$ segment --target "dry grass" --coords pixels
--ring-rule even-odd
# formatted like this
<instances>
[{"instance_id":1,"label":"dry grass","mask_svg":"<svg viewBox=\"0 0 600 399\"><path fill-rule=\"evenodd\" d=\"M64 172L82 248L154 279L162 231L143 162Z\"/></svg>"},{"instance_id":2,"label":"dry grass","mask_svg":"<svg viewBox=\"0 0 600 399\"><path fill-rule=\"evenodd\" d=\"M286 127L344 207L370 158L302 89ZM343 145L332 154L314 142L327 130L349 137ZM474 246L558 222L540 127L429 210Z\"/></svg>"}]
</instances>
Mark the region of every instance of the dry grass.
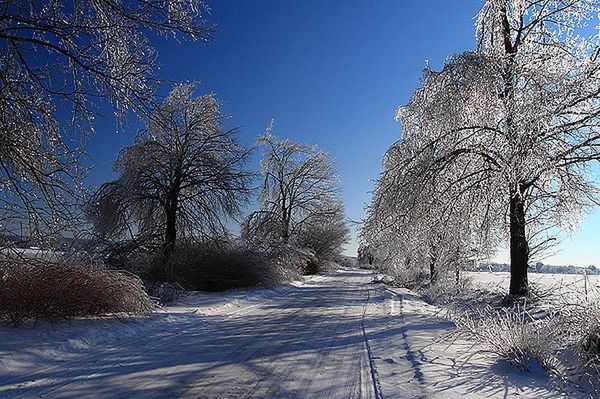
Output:
<instances>
[{"instance_id":1,"label":"dry grass","mask_svg":"<svg viewBox=\"0 0 600 399\"><path fill-rule=\"evenodd\" d=\"M154 304L146 293L140 280L134 276L107 269L98 263L90 261L73 261L65 260L47 261L27 259L0 259L0 319L6 323L17 326L29 320L47 320L51 322L80 317L95 317L109 315L136 315L148 313L154 308Z\"/></svg>"}]
</instances>

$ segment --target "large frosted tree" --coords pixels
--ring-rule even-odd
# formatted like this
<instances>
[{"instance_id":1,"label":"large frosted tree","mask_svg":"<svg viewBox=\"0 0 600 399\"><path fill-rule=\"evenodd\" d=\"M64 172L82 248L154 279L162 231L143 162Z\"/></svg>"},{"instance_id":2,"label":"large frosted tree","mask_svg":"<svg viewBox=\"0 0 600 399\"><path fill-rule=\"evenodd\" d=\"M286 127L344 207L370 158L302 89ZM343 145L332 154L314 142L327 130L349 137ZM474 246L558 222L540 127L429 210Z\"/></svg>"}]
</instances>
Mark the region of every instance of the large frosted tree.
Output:
<instances>
[{"instance_id":1,"label":"large frosted tree","mask_svg":"<svg viewBox=\"0 0 600 399\"><path fill-rule=\"evenodd\" d=\"M367 209L368 216L361 231L360 239L377 255L380 267L406 282L415 282L428 276L431 281L435 281L442 275L447 276L449 271L455 273L468 267L490 246L490 221L485 212L485 198L476 193L463 190L455 182L471 179L471 171L467 168L445 168L443 175L437 172L432 163L440 156L440 149L433 146L427 149L420 147L423 139L420 135L406 135L386 152L384 163L384 169L377 182L371 203Z\"/></svg>"},{"instance_id":2,"label":"large frosted tree","mask_svg":"<svg viewBox=\"0 0 600 399\"><path fill-rule=\"evenodd\" d=\"M426 69L422 87L414 93L408 105L399 109L405 140L410 140L413 148L401 165L415 165L417 161L425 163L415 177L419 190L433 183L452 188L444 191L445 201L461 204L455 200L471 193L476 202L462 204L480 212L486 226L497 226L509 243L511 260L510 294L525 295L528 291L527 269L532 251L545 248L552 242L555 228L572 228L584 212L597 202L596 187L589 164L600 159L600 68L598 34L593 31L600 8L598 0L488 0L478 16L478 51L452 57L440 73Z\"/></svg>"},{"instance_id":3,"label":"large frosted tree","mask_svg":"<svg viewBox=\"0 0 600 399\"><path fill-rule=\"evenodd\" d=\"M595 202L596 188L589 172L589 162L600 159L600 52L598 31L585 33L585 29L597 28L600 3L596 0L519 0L507 1L489 0L478 16L479 53L494 63L493 74L498 80L497 92L498 100L480 105L497 108L496 116L487 120L488 134L497 149L496 154L484 152L494 160L504 177L502 185L508 194L508 213L510 240L511 274L510 294L521 295L528 292L527 271L531 247L530 242L547 226L565 227L578 217L581 211Z\"/></svg>"},{"instance_id":4,"label":"large frosted tree","mask_svg":"<svg viewBox=\"0 0 600 399\"><path fill-rule=\"evenodd\" d=\"M102 185L94 196L88 209L97 233L108 238L116 239L140 237L157 240L162 243L165 256L168 260L178 237L185 235L196 235L220 233L225 232L224 217L236 215L250 192L249 185L252 175L243 168L249 152L238 144L233 130L225 128L226 116L220 111L220 103L211 95L193 96L194 87L190 85L179 85L173 90L136 138L134 143L121 151L115 166L120 175L117 180Z\"/></svg>"}]
</instances>

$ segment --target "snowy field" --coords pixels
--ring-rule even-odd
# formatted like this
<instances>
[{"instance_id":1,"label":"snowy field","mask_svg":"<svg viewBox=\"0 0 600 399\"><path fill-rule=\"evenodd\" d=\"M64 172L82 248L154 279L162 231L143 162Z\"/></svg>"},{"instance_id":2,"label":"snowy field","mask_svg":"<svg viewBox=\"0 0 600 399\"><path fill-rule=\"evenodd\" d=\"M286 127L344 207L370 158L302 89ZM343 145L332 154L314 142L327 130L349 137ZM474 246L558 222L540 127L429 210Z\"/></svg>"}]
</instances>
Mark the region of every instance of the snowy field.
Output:
<instances>
[{"instance_id":1,"label":"snowy field","mask_svg":"<svg viewBox=\"0 0 600 399\"><path fill-rule=\"evenodd\" d=\"M534 291L545 297L556 300L560 298L574 300L585 297L587 295L592 298L596 298L600 299L600 276L596 275L589 276L581 274L555 274L529 273L529 281ZM486 290L507 293L511 275L507 272L470 272L466 274L473 281L474 287Z\"/></svg>"},{"instance_id":2,"label":"snowy field","mask_svg":"<svg viewBox=\"0 0 600 399\"><path fill-rule=\"evenodd\" d=\"M410 291L371 283L372 272L349 269L269 290L243 290L217 294L192 294L148 317L124 320L82 320L50 326L46 325L0 329L0 398L73 398L92 397L115 398L414 398L531 398L586 397L576 392L561 393L550 388L548 378L541 372L521 373L509 366L480 355L469 357L470 342L440 342L439 338L453 329L453 325L439 317L440 309L427 303ZM506 274L475 273L477 284L506 284ZM577 276L539 276L545 281L555 282L557 278L577 283Z\"/></svg>"}]
</instances>

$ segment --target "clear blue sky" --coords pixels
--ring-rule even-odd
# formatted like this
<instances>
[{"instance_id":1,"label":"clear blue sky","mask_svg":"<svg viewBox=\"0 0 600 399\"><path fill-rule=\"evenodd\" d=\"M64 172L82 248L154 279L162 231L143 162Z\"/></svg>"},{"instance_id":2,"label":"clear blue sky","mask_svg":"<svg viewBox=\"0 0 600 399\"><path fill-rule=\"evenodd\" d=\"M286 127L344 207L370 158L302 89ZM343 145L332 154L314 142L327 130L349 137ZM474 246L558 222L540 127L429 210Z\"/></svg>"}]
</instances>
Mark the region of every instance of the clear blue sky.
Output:
<instances>
[{"instance_id":1,"label":"clear blue sky","mask_svg":"<svg viewBox=\"0 0 600 399\"><path fill-rule=\"evenodd\" d=\"M350 219L359 220L364 216L363 205L369 201L373 181L380 171L382 156L389 145L399 138L400 128L394 117L396 107L407 102L411 93L417 86L426 60L437 69L449 55L475 48L474 17L483 3L478 0L359 1L339 0L233 1L207 0L212 10L210 20L219 26L213 42L206 44L157 40L161 78L200 83L199 92L215 92L224 103L224 111L232 116L230 126L240 126L240 140L249 145L273 118L276 122L275 135L319 146L333 155L338 165L347 214ZM135 133L135 124L118 134L114 134L114 123L108 120L98 122L98 131L87 149L97 166L88 177L92 185L112 178L111 166L120 148L130 143ZM595 247L600 226L600 213L596 213L569 245L564 245L563 255L547 260L553 263L600 264L600 257ZM348 254L356 253L355 239L347 249ZM251 166L258 168L256 160Z\"/></svg>"}]
</instances>

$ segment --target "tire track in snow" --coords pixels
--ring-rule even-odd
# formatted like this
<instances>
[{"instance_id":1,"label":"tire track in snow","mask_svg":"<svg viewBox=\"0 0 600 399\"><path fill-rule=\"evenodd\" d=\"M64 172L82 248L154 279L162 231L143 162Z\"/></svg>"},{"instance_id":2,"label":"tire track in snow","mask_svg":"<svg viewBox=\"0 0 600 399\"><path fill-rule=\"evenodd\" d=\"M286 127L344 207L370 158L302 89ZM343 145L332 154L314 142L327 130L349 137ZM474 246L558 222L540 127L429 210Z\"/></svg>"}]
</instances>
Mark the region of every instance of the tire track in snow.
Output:
<instances>
[{"instance_id":1,"label":"tire track in snow","mask_svg":"<svg viewBox=\"0 0 600 399\"><path fill-rule=\"evenodd\" d=\"M423 373L421 369L421 365L409 342L408 337L406 323L406 315L404 307L404 295L395 292L385 287L382 288L399 301L400 305L399 314L399 318L402 325L400 329L402 340L403 341L402 348L406 353L405 358L409 363L413 371L414 377L418 384L422 394L417 399L427 399L428 397L424 392L424 390L426 383ZM423 354L419 351L420 358Z\"/></svg>"},{"instance_id":2,"label":"tire track in snow","mask_svg":"<svg viewBox=\"0 0 600 399\"><path fill-rule=\"evenodd\" d=\"M360 352L354 352L355 346L351 342L350 334L358 328L361 312L353 316L353 306L344 305L338 308L332 303L333 309L326 305L327 309L335 310L337 322L331 331L324 330L322 326L316 324L295 338L300 341L295 345L295 349L301 352L306 349L318 349L318 353L314 359L309 361L297 359L292 362L277 357L265 356L275 348L261 350L261 359L256 363L252 362L253 373L246 370L237 375L232 384L238 388L222 386L218 388L210 384L201 384L195 387L193 383L186 390L186 397L221 397L230 389L235 390L236 397L243 398L256 398L279 397L286 389L286 385L292 384L284 397L305 398L314 397L313 388L318 391L320 397L343 397L334 389L340 389L335 384L331 384L327 389L319 391L322 387L313 387L314 379L317 370L323 373L330 373L333 369L338 374L334 376L337 381L348 381L349 385L343 385L351 390L345 392L346 397L364 397L362 386L363 376L361 371L356 375L356 363L359 370L363 370L361 359L365 355ZM322 309L302 306L302 297L300 291L297 295L301 302L291 299L287 306L294 306L300 304L302 308L296 310L299 314L295 319L310 318L321 314ZM346 367L348 374L339 374L344 369L331 368L332 364L328 356L333 353L349 355L353 353L351 361L344 364L355 366ZM293 328L294 320L286 318L282 320L284 328ZM328 338L316 346L310 337ZM303 376L299 383L289 377L297 372L296 378ZM342 342L347 342L351 347L344 351ZM298 370L298 365L303 365L305 370ZM360 393L355 391L355 387L359 389ZM370 393L365 397L373 397ZM370 382L365 385L371 387ZM201 378L206 380L206 375ZM251 358L246 360L251 362Z\"/></svg>"},{"instance_id":3,"label":"tire track in snow","mask_svg":"<svg viewBox=\"0 0 600 399\"><path fill-rule=\"evenodd\" d=\"M375 362L369 342L367 336L364 323L366 313L367 309L370 299L370 290L371 289L367 288L367 298L363 309L363 313L361 319L361 328L369 362L370 371L372 380L372 385L374 390L375 398L378 399L382 399L383 397L380 383Z\"/></svg>"}]
</instances>

